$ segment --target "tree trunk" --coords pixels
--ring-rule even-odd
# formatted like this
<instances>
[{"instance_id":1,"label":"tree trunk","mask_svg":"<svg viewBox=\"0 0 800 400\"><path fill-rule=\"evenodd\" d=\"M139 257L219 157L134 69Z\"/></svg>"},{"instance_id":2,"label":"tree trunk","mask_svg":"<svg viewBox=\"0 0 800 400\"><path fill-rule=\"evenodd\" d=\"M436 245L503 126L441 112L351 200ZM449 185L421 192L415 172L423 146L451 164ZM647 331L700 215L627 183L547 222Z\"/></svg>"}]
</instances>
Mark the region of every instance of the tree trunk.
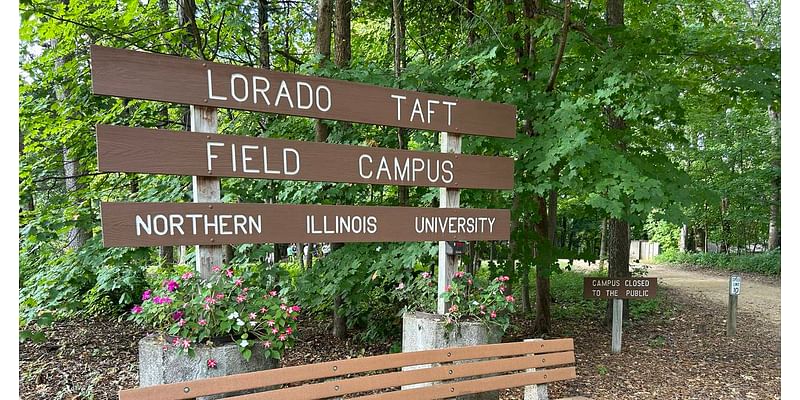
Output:
<instances>
[{"instance_id":1,"label":"tree trunk","mask_svg":"<svg viewBox=\"0 0 800 400\"><path fill-rule=\"evenodd\" d=\"M600 267L603 266L608 257L607 252L607 219L605 218L601 221L600 230L600 254L599 252Z\"/></svg>"},{"instance_id":2,"label":"tree trunk","mask_svg":"<svg viewBox=\"0 0 800 400\"><path fill-rule=\"evenodd\" d=\"M626 278L631 276L629 268L630 243L629 236L629 226L627 222L623 220L611 217L608 221L608 237L609 265L608 274L609 278ZM612 302L610 299L608 303L606 323L610 326L611 322L611 316ZM625 300L623 306L623 317L627 319L629 314L627 300Z\"/></svg>"},{"instance_id":3,"label":"tree trunk","mask_svg":"<svg viewBox=\"0 0 800 400\"><path fill-rule=\"evenodd\" d=\"M259 63L262 68L269 69L271 68L270 57L270 53L269 28L268 24L269 20L269 0L258 0L258 31L259 53Z\"/></svg>"},{"instance_id":4,"label":"tree trunk","mask_svg":"<svg viewBox=\"0 0 800 400\"><path fill-rule=\"evenodd\" d=\"M688 240L688 228L686 224L683 224L681 228L680 236L679 241L679 252L683 253L687 252Z\"/></svg>"},{"instance_id":5,"label":"tree trunk","mask_svg":"<svg viewBox=\"0 0 800 400\"><path fill-rule=\"evenodd\" d=\"M770 206L769 225L767 249L774 250L780 246L779 238L780 236L779 223L780 215L781 182L780 173L778 172L771 181ZM773 148L772 167L776 171L780 171L780 113L775 111L771 106L769 112L771 120L773 123L773 128L771 140Z\"/></svg>"},{"instance_id":6,"label":"tree trunk","mask_svg":"<svg viewBox=\"0 0 800 400\"><path fill-rule=\"evenodd\" d=\"M315 50L317 54L322 56L320 63L321 66L330 59L331 45L331 21L332 15L331 0L318 0L316 28L316 43ZM329 127L321 120L317 119L315 122L315 140L318 142L326 142L329 135Z\"/></svg>"},{"instance_id":7,"label":"tree trunk","mask_svg":"<svg viewBox=\"0 0 800 400\"><path fill-rule=\"evenodd\" d=\"M468 46L472 46L475 44L477 37L475 23L475 0L467 0L466 6L467 10L468 32L467 42Z\"/></svg>"},{"instance_id":8,"label":"tree trunk","mask_svg":"<svg viewBox=\"0 0 800 400\"><path fill-rule=\"evenodd\" d=\"M550 295L550 275L549 266L541 265L537 265L536 270L536 308L534 324L534 331L538 334L546 334L550 332L551 328ZM551 243L550 234L552 230L549 225L551 220L548 211L549 209L547 199L541 196L537 196L536 200L538 204L537 211L539 216L539 220L535 225L535 230L537 234L537 240L543 242L547 241ZM536 252L540 251L537 243Z\"/></svg>"},{"instance_id":9,"label":"tree trunk","mask_svg":"<svg viewBox=\"0 0 800 400\"><path fill-rule=\"evenodd\" d=\"M404 0L392 0L392 17L394 24L394 74L399 84L399 79L405 67L405 33L406 29L405 25L404 4ZM408 186L398 186L398 202L400 206L409 206L409 190ZM398 149L407 149L408 135L407 129L397 127Z\"/></svg>"}]
</instances>

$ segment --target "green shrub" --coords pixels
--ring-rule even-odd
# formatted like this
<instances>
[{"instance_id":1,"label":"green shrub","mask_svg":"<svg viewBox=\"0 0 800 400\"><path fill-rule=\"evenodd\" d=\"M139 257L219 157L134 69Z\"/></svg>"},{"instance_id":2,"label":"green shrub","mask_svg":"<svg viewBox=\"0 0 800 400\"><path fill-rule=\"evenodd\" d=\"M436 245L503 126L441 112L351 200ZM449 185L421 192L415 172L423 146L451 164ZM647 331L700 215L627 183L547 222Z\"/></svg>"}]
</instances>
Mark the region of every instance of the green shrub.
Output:
<instances>
[{"instance_id":1,"label":"green shrub","mask_svg":"<svg viewBox=\"0 0 800 400\"><path fill-rule=\"evenodd\" d=\"M712 253L683 253L673 250L666 251L655 258L655 262L662 263L673 264L692 265L707 268L719 269L731 271L757 273L774 276L780 276L780 249L764 253L736 255L738 254Z\"/></svg>"}]
</instances>

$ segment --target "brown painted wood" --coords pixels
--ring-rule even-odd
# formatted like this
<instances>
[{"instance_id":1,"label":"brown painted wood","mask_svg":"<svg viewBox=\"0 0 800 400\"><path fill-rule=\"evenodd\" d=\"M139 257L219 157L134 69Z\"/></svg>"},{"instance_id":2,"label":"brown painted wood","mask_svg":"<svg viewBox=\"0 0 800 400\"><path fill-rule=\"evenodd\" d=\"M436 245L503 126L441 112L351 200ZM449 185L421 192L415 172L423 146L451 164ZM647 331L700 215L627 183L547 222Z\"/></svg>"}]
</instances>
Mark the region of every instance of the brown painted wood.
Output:
<instances>
[{"instance_id":1,"label":"brown painted wood","mask_svg":"<svg viewBox=\"0 0 800 400\"><path fill-rule=\"evenodd\" d=\"M437 131L514 138L516 129L516 106L479 101L322 78L210 62L157 54L95 46L91 47L92 82L94 94L254 111Z\"/></svg>"},{"instance_id":2,"label":"brown painted wood","mask_svg":"<svg viewBox=\"0 0 800 400\"><path fill-rule=\"evenodd\" d=\"M517 342L399 353L341 360L248 373L199 380L124 390L119 392L120 400L159 400L182 399L239 391L272 385L276 385L355 374L371 371L400 368L415 365L460 361L480 358L517 356L524 354L543 354L572 351L574 347L573 338L565 338L530 342Z\"/></svg>"},{"instance_id":3,"label":"brown painted wood","mask_svg":"<svg viewBox=\"0 0 800 400\"><path fill-rule=\"evenodd\" d=\"M461 188L512 189L514 182L513 172L514 164L512 158L450 154L262 138L234 135L224 135L113 126L99 124L96 129L97 137L98 169L102 172L122 172L293 180ZM385 159L388 170L380 165Z\"/></svg>"},{"instance_id":4,"label":"brown painted wood","mask_svg":"<svg viewBox=\"0 0 800 400\"><path fill-rule=\"evenodd\" d=\"M504 375L458 382L447 382L431 386L358 397L353 399L366 400L376 399L385 400L396 399L400 400L411 399L419 400L451 398L452 397L522 386L547 383L576 378L576 372L575 367L561 368L539 371Z\"/></svg>"},{"instance_id":5,"label":"brown painted wood","mask_svg":"<svg viewBox=\"0 0 800 400\"><path fill-rule=\"evenodd\" d=\"M203 245L257 243L326 242L400 242L454 240L507 240L509 236L510 212L502 209L441 209L435 208L254 204L182 203L105 203L101 204L101 218L104 246L109 247L134 247L168 245ZM419 226L423 232L416 232Z\"/></svg>"},{"instance_id":6,"label":"brown painted wood","mask_svg":"<svg viewBox=\"0 0 800 400\"><path fill-rule=\"evenodd\" d=\"M494 360L456 364L452 364L436 367L386 373L339 380L333 380L325 382L233 397L230 400L279 400L283 399L304 400L319 399L345 395L420 383L431 382L524 370L528 368L538 368L575 363L574 352L561 352L544 355L515 357Z\"/></svg>"},{"instance_id":7,"label":"brown painted wood","mask_svg":"<svg viewBox=\"0 0 800 400\"><path fill-rule=\"evenodd\" d=\"M657 278L612 278L584 277L584 298L589 299L646 299L655 298L657 294Z\"/></svg>"}]
</instances>

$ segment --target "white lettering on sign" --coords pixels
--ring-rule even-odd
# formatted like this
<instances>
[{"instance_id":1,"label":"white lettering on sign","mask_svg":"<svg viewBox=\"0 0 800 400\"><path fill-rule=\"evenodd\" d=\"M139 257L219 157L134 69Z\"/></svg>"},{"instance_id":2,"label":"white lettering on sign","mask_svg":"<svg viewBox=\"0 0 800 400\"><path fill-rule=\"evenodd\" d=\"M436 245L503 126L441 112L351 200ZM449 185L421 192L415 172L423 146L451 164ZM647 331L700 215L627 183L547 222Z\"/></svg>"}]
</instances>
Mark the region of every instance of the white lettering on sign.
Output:
<instances>
[{"instance_id":1,"label":"white lettering on sign","mask_svg":"<svg viewBox=\"0 0 800 400\"><path fill-rule=\"evenodd\" d=\"M266 146L227 144L220 142L207 142L206 146L207 154L207 168L210 173L214 171L214 167L229 167L231 171L235 172L240 169L242 172L252 174L274 174L295 175L299 173L301 167L300 154L295 148L284 147L281 155L282 159L281 163L272 163L272 170L270 167L268 152L268 147ZM216 165L220 162L213 162L220 157L213 148L230 146L231 159L229 165L224 166ZM220 151L226 151L221 148Z\"/></svg>"},{"instance_id":2,"label":"white lettering on sign","mask_svg":"<svg viewBox=\"0 0 800 400\"><path fill-rule=\"evenodd\" d=\"M253 104L259 104L259 99L268 107L278 107L284 105L291 109L296 108L306 110L314 108L322 112L327 112L333 104L331 92L327 86L320 84L316 86L304 81L297 80L293 86L285 80L281 80L273 85L268 78L263 76L238 73L231 73L224 82L226 88L222 95L213 93L214 82L216 82L211 69L206 69L207 77L208 99L225 101L230 98L240 103L252 100ZM270 90L277 85L278 89L271 94Z\"/></svg>"},{"instance_id":3,"label":"white lettering on sign","mask_svg":"<svg viewBox=\"0 0 800 400\"><path fill-rule=\"evenodd\" d=\"M449 234L468 233L476 233L493 232L493 226L495 222L495 218L489 217L422 217L415 217L415 229L416 233L445 233Z\"/></svg>"},{"instance_id":4,"label":"white lettering on sign","mask_svg":"<svg viewBox=\"0 0 800 400\"><path fill-rule=\"evenodd\" d=\"M306 215L306 233L311 234L339 234L343 233L364 234L373 234L377 232L377 217L373 216L354 216L350 215L344 216L330 216L324 215L318 218L314 215Z\"/></svg>"},{"instance_id":5,"label":"white lettering on sign","mask_svg":"<svg viewBox=\"0 0 800 400\"><path fill-rule=\"evenodd\" d=\"M592 280L592 286L597 287L604 287L609 286L613 287L620 286L622 282L618 279L600 279L598 280Z\"/></svg>"},{"instance_id":6,"label":"white lettering on sign","mask_svg":"<svg viewBox=\"0 0 800 400\"><path fill-rule=\"evenodd\" d=\"M205 235L251 235L261 233L262 227L261 215L223 214L216 215L194 214L149 214L144 216L140 215L135 215L136 236L146 235L167 236L185 235L189 230L192 235L197 235L200 227Z\"/></svg>"},{"instance_id":7,"label":"white lettering on sign","mask_svg":"<svg viewBox=\"0 0 800 400\"><path fill-rule=\"evenodd\" d=\"M405 182L415 183L426 178L429 183L451 183L454 177L453 170L453 162L449 160L435 160L412 157L397 158L397 157L387 158L383 156L377 161L371 156L367 154L362 154L358 159L358 168L359 176L364 179L373 179L377 180L384 178L390 181ZM427 172L420 178L418 178L418 173Z\"/></svg>"},{"instance_id":8,"label":"white lettering on sign","mask_svg":"<svg viewBox=\"0 0 800 400\"><path fill-rule=\"evenodd\" d=\"M445 105L447 109L447 125L451 127L452 121L452 107L456 105L456 102L432 100L424 101L424 107L419 98L415 98L413 104L410 108L409 122L414 122L416 117L421 123L431 124L433 116L436 112L436 105ZM396 100L397 110L396 117L397 121L401 121L404 115L409 115L408 112L409 108L403 106L403 102L408 98L402 95L393 94L389 96Z\"/></svg>"},{"instance_id":9,"label":"white lettering on sign","mask_svg":"<svg viewBox=\"0 0 800 400\"><path fill-rule=\"evenodd\" d=\"M730 279L731 279L730 284L730 295L736 295L740 294L741 288L741 278L742 277L733 275Z\"/></svg>"}]
</instances>

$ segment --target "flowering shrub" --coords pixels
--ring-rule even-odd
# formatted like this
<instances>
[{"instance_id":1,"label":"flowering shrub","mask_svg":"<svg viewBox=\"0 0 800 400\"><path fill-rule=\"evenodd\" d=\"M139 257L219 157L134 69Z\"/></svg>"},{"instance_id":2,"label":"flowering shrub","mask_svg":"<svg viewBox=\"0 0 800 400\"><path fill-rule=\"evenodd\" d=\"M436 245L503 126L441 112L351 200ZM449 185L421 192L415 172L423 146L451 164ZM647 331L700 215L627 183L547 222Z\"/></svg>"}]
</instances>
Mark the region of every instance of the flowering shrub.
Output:
<instances>
[{"instance_id":1,"label":"flowering shrub","mask_svg":"<svg viewBox=\"0 0 800 400\"><path fill-rule=\"evenodd\" d=\"M265 355L277 359L281 357L285 349L293 344L300 307L296 305L288 305L286 299L282 299L275 290L269 291L256 283L252 273L236 274L233 268L223 269L215 265L210 279L202 280L193 272L187 272L178 277L164 280L159 287L145 290L141 296L142 303L133 306L130 319L171 336L171 343L177 350L194 356L194 345L201 343L209 344L221 340L237 342L244 358L249 360L254 346L263 346ZM216 361L208 360L209 369L216 367Z\"/></svg>"},{"instance_id":2,"label":"flowering shrub","mask_svg":"<svg viewBox=\"0 0 800 400\"><path fill-rule=\"evenodd\" d=\"M471 274L459 271L454 274L450 287L446 288L442 298L451 305L445 315L447 328L451 328L455 324L461 321L476 320L481 321L490 326L496 326L504 332L510 326L510 315L514 310L515 299L508 291L504 283L510 279L506 276L495 277L486 287L482 287ZM429 312L436 311L437 293L437 285L435 280L429 273L425 272L418 276L408 285L400 284L397 288L400 293L400 297L407 302L406 310L415 310Z\"/></svg>"}]
</instances>

